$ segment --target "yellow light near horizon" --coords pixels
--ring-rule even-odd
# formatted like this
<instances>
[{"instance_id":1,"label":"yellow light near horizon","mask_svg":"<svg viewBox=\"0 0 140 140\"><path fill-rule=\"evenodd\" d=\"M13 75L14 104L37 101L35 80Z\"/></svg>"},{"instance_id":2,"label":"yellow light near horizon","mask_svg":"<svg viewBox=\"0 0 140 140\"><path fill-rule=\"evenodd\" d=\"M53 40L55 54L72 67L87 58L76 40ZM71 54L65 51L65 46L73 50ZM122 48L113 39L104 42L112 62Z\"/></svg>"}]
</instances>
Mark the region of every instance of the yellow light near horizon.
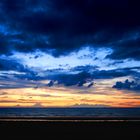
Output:
<instances>
[{"instance_id":1,"label":"yellow light near horizon","mask_svg":"<svg viewBox=\"0 0 140 140\"><path fill-rule=\"evenodd\" d=\"M3 107L21 106L22 107L31 107L36 105L37 103L45 107L54 107L52 106L58 107L73 106L77 104L81 105L84 104L96 106L96 105L100 105L116 107L135 107L140 106L140 96L137 95L133 93L124 93L124 91L119 91L115 90L109 91L109 89L97 89L97 91L92 91L91 89L90 93L86 93L82 94L78 92L82 91L78 89L73 89L61 87L60 88L56 87L58 88L40 88L36 89L32 88L12 89L6 89L0 90L0 94L1 93L5 92L6 94L0 96L0 106Z\"/></svg>"}]
</instances>

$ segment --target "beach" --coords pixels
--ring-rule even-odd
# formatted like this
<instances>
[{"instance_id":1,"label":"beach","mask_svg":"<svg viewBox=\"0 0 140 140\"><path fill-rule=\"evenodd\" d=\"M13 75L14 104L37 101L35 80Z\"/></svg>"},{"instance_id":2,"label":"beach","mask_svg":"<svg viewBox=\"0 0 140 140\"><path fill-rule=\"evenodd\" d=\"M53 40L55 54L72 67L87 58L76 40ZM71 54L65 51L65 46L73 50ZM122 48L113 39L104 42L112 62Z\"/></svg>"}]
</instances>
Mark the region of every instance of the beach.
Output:
<instances>
[{"instance_id":1,"label":"beach","mask_svg":"<svg viewBox=\"0 0 140 140\"><path fill-rule=\"evenodd\" d=\"M0 128L1 134L11 134L11 137L18 137L18 136L27 138L32 137L43 137L50 138L48 137L54 138L58 138L65 137L66 139L66 136L70 138L78 137L82 137L87 139L94 138L92 139L99 138L106 138L117 139L129 137L129 138L138 139L140 136L139 129L140 131L140 119L138 120L130 119L124 119L120 118L118 119L116 118L112 120L109 118L100 119L98 118L94 119L88 118L84 118L80 120L80 118L66 118L68 119L60 118L46 118L42 119L38 118L16 118L5 119L1 118L0 121ZM4 135L7 136L9 135Z\"/></svg>"},{"instance_id":2,"label":"beach","mask_svg":"<svg viewBox=\"0 0 140 140\"><path fill-rule=\"evenodd\" d=\"M129 108L98 108L100 109L94 108L52 108L21 108L5 108L0 110L0 130L1 134L10 134L8 135L4 135L5 137L10 135L12 137L19 137L17 138L23 137L27 138L32 137L40 137L38 138L44 137L48 138L49 137L57 139L63 137L66 139L70 138L72 139L76 137L81 137L86 139L105 138L110 138L114 140L115 138L119 139L128 137L132 139L138 139L140 136L139 130L140 130L140 108L133 109Z\"/></svg>"}]
</instances>

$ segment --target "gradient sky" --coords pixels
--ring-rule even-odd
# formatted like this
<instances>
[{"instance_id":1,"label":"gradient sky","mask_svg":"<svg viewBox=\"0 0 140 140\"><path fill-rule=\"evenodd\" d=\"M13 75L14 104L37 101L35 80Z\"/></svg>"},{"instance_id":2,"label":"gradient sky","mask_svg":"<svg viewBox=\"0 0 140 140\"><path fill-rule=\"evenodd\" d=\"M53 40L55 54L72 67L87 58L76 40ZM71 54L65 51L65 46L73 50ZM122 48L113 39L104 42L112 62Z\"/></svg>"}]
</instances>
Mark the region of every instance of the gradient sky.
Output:
<instances>
[{"instance_id":1,"label":"gradient sky","mask_svg":"<svg viewBox=\"0 0 140 140\"><path fill-rule=\"evenodd\" d=\"M139 5L136 0L131 1L131 0L82 0L0 0L0 107L140 107L140 15L139 17L140 10Z\"/></svg>"}]
</instances>

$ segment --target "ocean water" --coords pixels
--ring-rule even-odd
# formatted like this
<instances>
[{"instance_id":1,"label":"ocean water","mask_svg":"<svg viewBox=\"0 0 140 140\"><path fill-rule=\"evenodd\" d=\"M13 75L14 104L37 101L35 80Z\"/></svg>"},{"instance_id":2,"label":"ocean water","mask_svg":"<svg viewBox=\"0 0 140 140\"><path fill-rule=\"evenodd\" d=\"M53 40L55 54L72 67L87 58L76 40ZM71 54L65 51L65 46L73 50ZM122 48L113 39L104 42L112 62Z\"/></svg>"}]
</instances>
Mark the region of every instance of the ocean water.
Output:
<instances>
[{"instance_id":1,"label":"ocean water","mask_svg":"<svg viewBox=\"0 0 140 140\"><path fill-rule=\"evenodd\" d=\"M140 108L0 108L0 117L54 117L58 116L63 117L76 117L74 116L81 117L140 117Z\"/></svg>"}]
</instances>

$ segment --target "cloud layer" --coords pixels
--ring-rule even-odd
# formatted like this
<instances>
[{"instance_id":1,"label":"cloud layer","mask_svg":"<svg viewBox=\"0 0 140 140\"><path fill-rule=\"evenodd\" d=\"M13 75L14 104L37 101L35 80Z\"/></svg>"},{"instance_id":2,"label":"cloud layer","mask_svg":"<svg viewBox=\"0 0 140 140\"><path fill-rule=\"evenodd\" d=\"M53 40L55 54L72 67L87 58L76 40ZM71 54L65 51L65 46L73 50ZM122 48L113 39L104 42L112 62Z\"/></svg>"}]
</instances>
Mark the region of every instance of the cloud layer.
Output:
<instances>
[{"instance_id":1,"label":"cloud layer","mask_svg":"<svg viewBox=\"0 0 140 140\"><path fill-rule=\"evenodd\" d=\"M48 52L56 56L65 55L72 51L76 51L82 47L88 45L95 48L102 47L108 47L113 49L113 53L107 57L113 59L125 59L130 58L138 60L140 59L139 55L139 51L140 30L139 32L140 24L140 19L139 15L140 11L137 1L133 0L133 1L124 0L123 2L120 0L115 1L107 0L108 1L100 0L78 0L74 1L68 0L59 0L59 2L56 0L44 0L28 1L24 0L20 1L16 0L2 0L0 3L1 8L0 13L1 17L0 24L2 29L0 33L2 37L0 41L1 48L0 52L10 54L13 50L25 52L32 52L38 49L48 53Z\"/></svg>"},{"instance_id":2,"label":"cloud layer","mask_svg":"<svg viewBox=\"0 0 140 140\"><path fill-rule=\"evenodd\" d=\"M111 106L139 106L140 78L140 15L139 17L140 10L138 1L134 0L82 0L0 0L0 83L0 96L1 104L7 106L10 104L11 106L18 101L24 106L27 102L36 107L46 105L47 101L53 104L62 106L65 105L74 105L74 104L82 106L90 105L94 106L98 105Z\"/></svg>"},{"instance_id":3,"label":"cloud layer","mask_svg":"<svg viewBox=\"0 0 140 140\"><path fill-rule=\"evenodd\" d=\"M128 79L126 80L124 81L126 82L116 82L116 84L112 87L120 90L129 90L136 91L140 91L140 82L139 81L135 82L137 81L129 81Z\"/></svg>"}]
</instances>

